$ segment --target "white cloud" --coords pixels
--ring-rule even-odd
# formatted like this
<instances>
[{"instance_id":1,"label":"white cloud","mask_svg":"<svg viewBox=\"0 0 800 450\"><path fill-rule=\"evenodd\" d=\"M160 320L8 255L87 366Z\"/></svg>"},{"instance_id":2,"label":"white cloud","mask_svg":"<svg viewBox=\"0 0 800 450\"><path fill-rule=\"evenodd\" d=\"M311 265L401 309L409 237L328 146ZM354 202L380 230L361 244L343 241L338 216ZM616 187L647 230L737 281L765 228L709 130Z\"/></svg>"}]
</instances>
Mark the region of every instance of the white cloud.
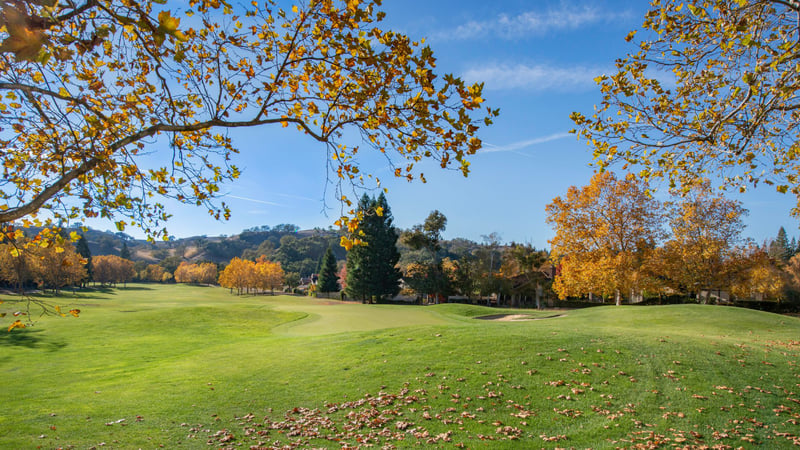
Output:
<instances>
[{"instance_id":1,"label":"white cloud","mask_svg":"<svg viewBox=\"0 0 800 450\"><path fill-rule=\"evenodd\" d=\"M481 153L508 152L518 153L517 150L519 150L536 145L566 138L571 136L571 133L562 132L546 136L526 140L498 146L496 145L485 143L485 146L478 152Z\"/></svg>"},{"instance_id":2,"label":"white cloud","mask_svg":"<svg viewBox=\"0 0 800 450\"><path fill-rule=\"evenodd\" d=\"M528 65L522 64L512 65L506 64L492 65L488 64L483 66L468 69L461 75L468 83L485 82L488 90L560 91L567 91L590 90L595 88L596 84L593 79L605 72L604 68L579 66L571 67L556 67L545 65Z\"/></svg>"},{"instance_id":3,"label":"white cloud","mask_svg":"<svg viewBox=\"0 0 800 450\"><path fill-rule=\"evenodd\" d=\"M594 24L606 24L628 19L631 15L631 11L612 11L604 10L592 4L577 5L573 2L562 2L558 6L542 11L526 11L515 15L503 14L486 20L470 21L453 29L440 31L433 36L440 39L464 40L482 38L490 35L506 39L516 39L530 35L540 35L561 30L571 30L588 26Z\"/></svg>"}]
</instances>

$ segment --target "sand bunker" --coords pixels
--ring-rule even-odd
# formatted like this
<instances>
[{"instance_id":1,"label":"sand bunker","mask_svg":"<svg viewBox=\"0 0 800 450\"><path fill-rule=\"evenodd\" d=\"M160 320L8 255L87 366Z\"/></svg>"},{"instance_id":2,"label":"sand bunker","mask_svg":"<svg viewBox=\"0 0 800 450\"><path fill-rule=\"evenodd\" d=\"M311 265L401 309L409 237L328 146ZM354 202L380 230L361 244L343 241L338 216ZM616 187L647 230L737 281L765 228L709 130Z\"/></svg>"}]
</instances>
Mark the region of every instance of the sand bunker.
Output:
<instances>
[{"instance_id":1,"label":"sand bunker","mask_svg":"<svg viewBox=\"0 0 800 450\"><path fill-rule=\"evenodd\" d=\"M497 315L492 315L476 317L476 319L482 320L503 321L524 321L539 320L555 318L564 317L564 314L559 314L550 316L542 317L535 317L530 315L522 314L495 314Z\"/></svg>"}]
</instances>

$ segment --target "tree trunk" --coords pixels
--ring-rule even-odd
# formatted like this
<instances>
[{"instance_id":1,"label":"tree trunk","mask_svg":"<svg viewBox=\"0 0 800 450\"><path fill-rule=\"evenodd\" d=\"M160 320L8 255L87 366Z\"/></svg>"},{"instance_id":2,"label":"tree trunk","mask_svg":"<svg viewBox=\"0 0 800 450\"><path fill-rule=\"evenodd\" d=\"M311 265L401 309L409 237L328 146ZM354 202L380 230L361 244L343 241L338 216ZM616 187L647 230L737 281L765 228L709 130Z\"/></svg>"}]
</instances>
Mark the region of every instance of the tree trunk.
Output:
<instances>
[{"instance_id":1,"label":"tree trunk","mask_svg":"<svg viewBox=\"0 0 800 450\"><path fill-rule=\"evenodd\" d=\"M535 299L536 307L537 309L541 309L541 299L543 291L542 287L540 283L537 283L536 289L535 292Z\"/></svg>"},{"instance_id":2,"label":"tree trunk","mask_svg":"<svg viewBox=\"0 0 800 450\"><path fill-rule=\"evenodd\" d=\"M621 295L619 290L616 290L616 295L615 304L616 306L620 306L621 304Z\"/></svg>"}]
</instances>

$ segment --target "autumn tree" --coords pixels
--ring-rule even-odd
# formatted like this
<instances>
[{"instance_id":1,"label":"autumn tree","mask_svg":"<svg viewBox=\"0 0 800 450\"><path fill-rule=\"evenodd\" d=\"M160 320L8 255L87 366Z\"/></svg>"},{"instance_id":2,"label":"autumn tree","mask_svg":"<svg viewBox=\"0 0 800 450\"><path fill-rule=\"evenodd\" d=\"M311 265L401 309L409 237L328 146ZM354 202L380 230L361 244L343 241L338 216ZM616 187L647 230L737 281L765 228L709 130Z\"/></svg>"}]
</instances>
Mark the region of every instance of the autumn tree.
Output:
<instances>
[{"instance_id":1,"label":"autumn tree","mask_svg":"<svg viewBox=\"0 0 800 450\"><path fill-rule=\"evenodd\" d=\"M18 293L23 294L24 284L32 280L32 275L31 260L29 252L24 252L20 249L24 248L25 242L24 234L12 240L6 240L5 243L0 242L0 278L11 285L15 287Z\"/></svg>"},{"instance_id":2,"label":"autumn tree","mask_svg":"<svg viewBox=\"0 0 800 450\"><path fill-rule=\"evenodd\" d=\"M274 296L274 290L283 286L285 274L280 262L270 261L263 257L258 259L253 267L254 272L251 278L256 281L252 284L252 288L257 288L263 291L269 290Z\"/></svg>"},{"instance_id":3,"label":"autumn tree","mask_svg":"<svg viewBox=\"0 0 800 450\"><path fill-rule=\"evenodd\" d=\"M742 243L742 233L745 227L743 219L747 212L738 201L730 200L712 193L711 187L707 183L689 191L687 196L670 203L668 207L669 224L671 231L671 236L660 251L660 272L674 290L700 296L701 291L723 290L730 288L733 266L729 263L739 255L738 245Z\"/></svg>"},{"instance_id":4,"label":"autumn tree","mask_svg":"<svg viewBox=\"0 0 800 450\"><path fill-rule=\"evenodd\" d=\"M199 263L197 271L197 283L209 285L217 283L218 275L218 268L216 264L209 262L204 263Z\"/></svg>"},{"instance_id":5,"label":"autumn tree","mask_svg":"<svg viewBox=\"0 0 800 450\"><path fill-rule=\"evenodd\" d=\"M198 264L185 262L182 262L174 272L174 278L176 283L216 284L218 275L216 263L202 263Z\"/></svg>"},{"instance_id":6,"label":"autumn tree","mask_svg":"<svg viewBox=\"0 0 800 450\"><path fill-rule=\"evenodd\" d=\"M66 286L74 286L79 284L88 277L85 266L85 260L77 253L72 245L61 243L57 245L53 245L45 247L37 247L30 254L30 263L33 279L41 289L52 288L57 294L60 289Z\"/></svg>"},{"instance_id":7,"label":"autumn tree","mask_svg":"<svg viewBox=\"0 0 800 450\"><path fill-rule=\"evenodd\" d=\"M792 292L795 302L797 302L797 296L800 291L800 254L796 254L791 258L784 267L784 270L788 276L786 280L788 286Z\"/></svg>"},{"instance_id":8,"label":"autumn tree","mask_svg":"<svg viewBox=\"0 0 800 450\"><path fill-rule=\"evenodd\" d=\"M337 292L340 290L337 273L338 270L336 260L330 247L328 247L321 261L321 269L318 275L319 276L317 284L319 292L324 293Z\"/></svg>"},{"instance_id":9,"label":"autumn tree","mask_svg":"<svg viewBox=\"0 0 800 450\"><path fill-rule=\"evenodd\" d=\"M340 288L342 292L346 292L347 286L347 266L345 262L339 269L337 273L337 277Z\"/></svg>"},{"instance_id":10,"label":"autumn tree","mask_svg":"<svg viewBox=\"0 0 800 450\"><path fill-rule=\"evenodd\" d=\"M171 278L171 275L161 266L157 264L150 264L146 266L143 274L140 274L140 277L148 281L153 282L163 282ZM167 277L168 274L170 277Z\"/></svg>"},{"instance_id":11,"label":"autumn tree","mask_svg":"<svg viewBox=\"0 0 800 450\"><path fill-rule=\"evenodd\" d=\"M180 263L180 264L174 272L173 274L176 283L189 283L192 278L191 269L191 264L185 261Z\"/></svg>"},{"instance_id":12,"label":"autumn tree","mask_svg":"<svg viewBox=\"0 0 800 450\"><path fill-rule=\"evenodd\" d=\"M664 235L661 225L662 207L660 203L648 195L646 184L631 175L619 180L612 172L600 172L593 176L589 184L581 188L571 186L564 198L557 197L546 207L547 221L555 229L555 235L551 240L551 259L561 267L553 287L561 298L591 294L615 297L617 305L621 304L622 295L634 295L655 287L650 284L655 280L647 276L646 264L650 261L649 256Z\"/></svg>"},{"instance_id":13,"label":"autumn tree","mask_svg":"<svg viewBox=\"0 0 800 450\"><path fill-rule=\"evenodd\" d=\"M36 283L40 289L51 288L57 293L62 287L79 284L87 278L85 266L86 261L76 252L75 248L63 236L55 236L53 242L35 244L21 233L13 241L5 244L0 244L0 279L14 285L21 294L23 284L30 282ZM36 303L42 305L40 301Z\"/></svg>"},{"instance_id":14,"label":"autumn tree","mask_svg":"<svg viewBox=\"0 0 800 450\"><path fill-rule=\"evenodd\" d=\"M724 180L725 186L744 190L759 183L773 185L778 192L791 192L800 198L800 82L796 63L800 48L800 29L797 25L800 1L758 0L736 1L665 0L654 2L645 16L637 51L616 62L617 72L597 78L603 98L591 118L577 112L572 115L578 133L593 147L595 162L601 169L613 164L636 166L642 179L663 178L684 192L712 174ZM626 40L637 40L636 32L631 32ZM792 211L797 217L800 208L796 206Z\"/></svg>"},{"instance_id":15,"label":"autumn tree","mask_svg":"<svg viewBox=\"0 0 800 450\"><path fill-rule=\"evenodd\" d=\"M135 274L133 262L115 255L98 255L93 258L94 277L94 281L103 284L109 284L126 283L132 280Z\"/></svg>"},{"instance_id":16,"label":"autumn tree","mask_svg":"<svg viewBox=\"0 0 800 450\"><path fill-rule=\"evenodd\" d=\"M254 268L255 264L253 261L245 260L238 258L233 258L223 270L219 277L219 284L223 287L231 289L236 289L238 295L240 295L249 289L254 283L253 277L255 272Z\"/></svg>"},{"instance_id":17,"label":"autumn tree","mask_svg":"<svg viewBox=\"0 0 800 450\"><path fill-rule=\"evenodd\" d=\"M81 234L75 245L76 252L85 260L85 266L87 273L86 280L85 278L84 283L92 280L92 256L85 235Z\"/></svg>"},{"instance_id":18,"label":"autumn tree","mask_svg":"<svg viewBox=\"0 0 800 450\"><path fill-rule=\"evenodd\" d=\"M780 269L772 258L764 251L756 247L752 247L743 251L736 262L739 267L737 277L731 287L731 293L738 298L760 300L783 300L786 285L791 281L790 275Z\"/></svg>"},{"instance_id":19,"label":"autumn tree","mask_svg":"<svg viewBox=\"0 0 800 450\"><path fill-rule=\"evenodd\" d=\"M379 1L305 0L285 11L273 0L235 5L213 0L123 2L108 0L94 0L85 2L21 1L0 2L0 52L5 56L0 63L0 139L3 170L0 185L0 225L38 223L37 212L46 208L56 220L99 216L114 219L120 230L131 223L142 227L151 237L168 236L163 226L169 215L162 198L203 206L215 217L229 217L229 207L214 200L220 193L219 185L240 175L233 161L238 149L229 131L238 128L292 128L320 144L338 197L347 205L344 186L371 186L380 180L361 171L359 156L370 149L389 158L396 177L425 180L416 167L417 161L434 160L442 167L469 173L469 159L482 145L475 133L498 112L482 109L482 84L467 85L456 76L436 74L434 53L423 42L379 27L384 16ZM345 207L342 223L351 222ZM142 159L149 153L157 153L159 158ZM362 136L360 144L351 136Z\"/></svg>"}]
</instances>

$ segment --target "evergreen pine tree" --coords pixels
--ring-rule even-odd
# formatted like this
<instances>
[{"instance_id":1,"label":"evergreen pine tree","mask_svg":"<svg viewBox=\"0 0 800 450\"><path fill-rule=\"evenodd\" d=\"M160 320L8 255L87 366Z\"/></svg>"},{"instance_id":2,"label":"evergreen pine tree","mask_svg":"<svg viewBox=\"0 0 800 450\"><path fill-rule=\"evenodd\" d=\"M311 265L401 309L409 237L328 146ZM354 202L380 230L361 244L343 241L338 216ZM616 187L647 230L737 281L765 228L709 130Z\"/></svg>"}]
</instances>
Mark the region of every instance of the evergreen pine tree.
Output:
<instances>
[{"instance_id":1,"label":"evergreen pine tree","mask_svg":"<svg viewBox=\"0 0 800 450\"><path fill-rule=\"evenodd\" d=\"M337 263L330 246L329 246L323 256L317 284L317 291L324 293L336 292L340 291L337 274Z\"/></svg>"},{"instance_id":2,"label":"evergreen pine tree","mask_svg":"<svg viewBox=\"0 0 800 450\"><path fill-rule=\"evenodd\" d=\"M770 257L778 261L787 261L792 255L792 250L791 250L785 229L781 226L776 237L776 239L771 242L768 248L768 253Z\"/></svg>"},{"instance_id":3,"label":"evergreen pine tree","mask_svg":"<svg viewBox=\"0 0 800 450\"><path fill-rule=\"evenodd\" d=\"M76 251L80 256L86 260L87 280L85 281L92 281L92 256L85 236L81 234L80 237L76 243Z\"/></svg>"},{"instance_id":4,"label":"evergreen pine tree","mask_svg":"<svg viewBox=\"0 0 800 450\"><path fill-rule=\"evenodd\" d=\"M790 260L798 251L798 247L797 249L798 244L796 238L794 237L793 236L789 246L790 250Z\"/></svg>"},{"instance_id":5,"label":"evergreen pine tree","mask_svg":"<svg viewBox=\"0 0 800 450\"><path fill-rule=\"evenodd\" d=\"M374 256L372 278L371 284L373 288L372 295L380 298L396 296L400 290L401 271L397 266L400 256L397 246L398 234L393 224L393 219L389 205L382 192L373 203L376 214L372 217L376 223L373 239L372 250ZM377 215L377 211L382 211L381 215Z\"/></svg>"},{"instance_id":6,"label":"evergreen pine tree","mask_svg":"<svg viewBox=\"0 0 800 450\"><path fill-rule=\"evenodd\" d=\"M119 256L124 259L130 260L131 258L131 254L126 242L123 242L122 248L121 248Z\"/></svg>"},{"instance_id":7,"label":"evergreen pine tree","mask_svg":"<svg viewBox=\"0 0 800 450\"><path fill-rule=\"evenodd\" d=\"M353 247L348 253L347 264L347 287L346 291L349 296L364 301L370 301L373 297L378 299L395 296L400 291L400 280L402 275L396 265L400 257L396 244L398 237L397 232L393 225L393 219L385 196L381 193L377 199L371 199L364 194L359 202L358 209L364 215L358 229L364 234L360 237L366 245Z\"/></svg>"},{"instance_id":8,"label":"evergreen pine tree","mask_svg":"<svg viewBox=\"0 0 800 450\"><path fill-rule=\"evenodd\" d=\"M351 247L347 254L346 267L347 274L346 281L346 293L349 297L366 302L369 298L369 291L367 287L366 267L369 253L368 246L362 245ZM357 211L366 215L370 208L371 201L367 195L363 194L358 204ZM367 243L366 232L362 225L361 230L366 234L360 238Z\"/></svg>"}]
</instances>

